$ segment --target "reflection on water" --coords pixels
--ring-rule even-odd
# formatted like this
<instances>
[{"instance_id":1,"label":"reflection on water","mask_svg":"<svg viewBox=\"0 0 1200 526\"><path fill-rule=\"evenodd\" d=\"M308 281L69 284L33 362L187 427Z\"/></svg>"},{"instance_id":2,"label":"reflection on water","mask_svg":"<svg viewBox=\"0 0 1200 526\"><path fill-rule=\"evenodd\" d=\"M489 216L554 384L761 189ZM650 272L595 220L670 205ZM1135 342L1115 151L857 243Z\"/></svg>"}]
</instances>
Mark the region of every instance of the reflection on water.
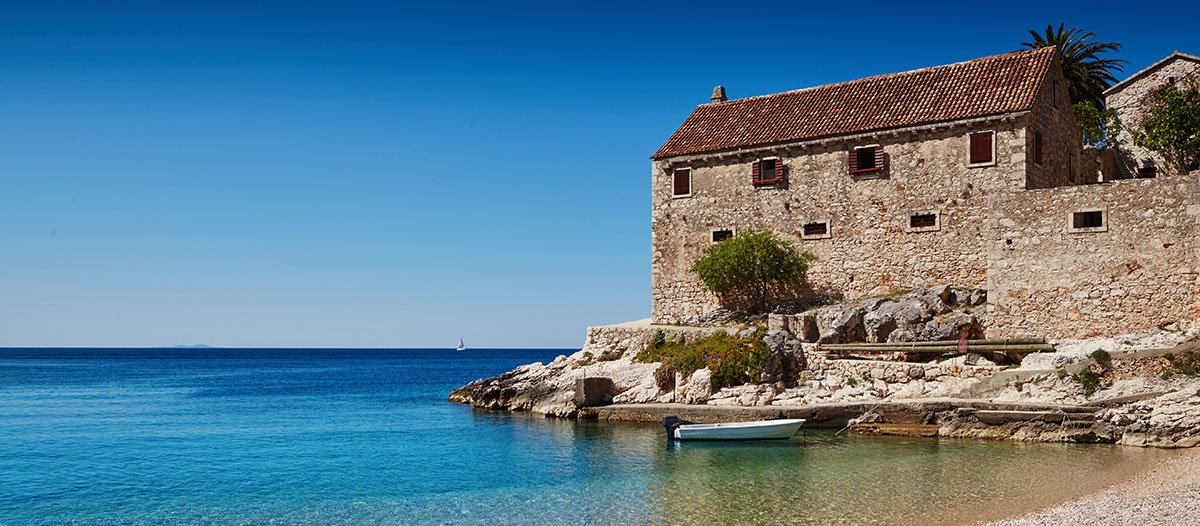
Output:
<instances>
[{"instance_id":1,"label":"reflection on water","mask_svg":"<svg viewBox=\"0 0 1200 526\"><path fill-rule=\"evenodd\" d=\"M1044 484L1076 489L1171 452L1106 446L1035 444L868 437L807 430L791 441L669 444L658 424L582 422L480 411L444 401L448 390L482 375L502 372L520 363L554 358L544 351L446 353L442 351L223 350L205 352L128 350L14 353L0 349L0 524L737 524L760 523L827 524L924 524L938 519L952 524L974 517L978 509L1037 499Z\"/></svg>"}]
</instances>

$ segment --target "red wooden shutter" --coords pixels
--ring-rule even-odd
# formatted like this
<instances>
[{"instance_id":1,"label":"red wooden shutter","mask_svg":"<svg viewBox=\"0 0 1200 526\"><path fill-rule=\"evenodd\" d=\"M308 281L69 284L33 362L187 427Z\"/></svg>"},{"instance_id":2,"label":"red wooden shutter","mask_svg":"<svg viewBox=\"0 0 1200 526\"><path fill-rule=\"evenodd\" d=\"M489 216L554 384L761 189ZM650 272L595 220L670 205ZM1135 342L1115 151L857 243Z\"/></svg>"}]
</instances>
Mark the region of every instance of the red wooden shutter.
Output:
<instances>
[{"instance_id":1,"label":"red wooden shutter","mask_svg":"<svg viewBox=\"0 0 1200 526\"><path fill-rule=\"evenodd\" d=\"M754 161L752 164L752 175L754 184L761 182L761 165L760 161Z\"/></svg>"},{"instance_id":2,"label":"red wooden shutter","mask_svg":"<svg viewBox=\"0 0 1200 526\"><path fill-rule=\"evenodd\" d=\"M993 158L992 146L993 132L979 132L970 135L970 164L987 163L992 162Z\"/></svg>"},{"instance_id":3,"label":"red wooden shutter","mask_svg":"<svg viewBox=\"0 0 1200 526\"><path fill-rule=\"evenodd\" d=\"M774 180L777 182L781 182L783 179L783 175L784 167L782 159L775 159L774 176Z\"/></svg>"},{"instance_id":4,"label":"red wooden shutter","mask_svg":"<svg viewBox=\"0 0 1200 526\"><path fill-rule=\"evenodd\" d=\"M884 165L884 152L882 147L877 146L875 149L874 166L873 168L877 170L882 170Z\"/></svg>"},{"instance_id":5,"label":"red wooden shutter","mask_svg":"<svg viewBox=\"0 0 1200 526\"><path fill-rule=\"evenodd\" d=\"M677 196L690 194L690 169L682 169L680 170L676 170L673 175L673 195Z\"/></svg>"},{"instance_id":6,"label":"red wooden shutter","mask_svg":"<svg viewBox=\"0 0 1200 526\"><path fill-rule=\"evenodd\" d=\"M858 170L857 159L858 155L856 149L851 149L849 152L849 171L852 173Z\"/></svg>"}]
</instances>

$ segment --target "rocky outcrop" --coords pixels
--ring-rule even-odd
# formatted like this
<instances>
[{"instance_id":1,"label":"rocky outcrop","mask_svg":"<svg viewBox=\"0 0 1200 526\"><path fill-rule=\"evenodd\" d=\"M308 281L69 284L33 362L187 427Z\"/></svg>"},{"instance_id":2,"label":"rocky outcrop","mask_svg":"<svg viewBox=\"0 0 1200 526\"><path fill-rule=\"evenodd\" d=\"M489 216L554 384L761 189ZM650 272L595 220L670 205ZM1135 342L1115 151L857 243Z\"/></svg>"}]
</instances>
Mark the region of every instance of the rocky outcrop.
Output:
<instances>
[{"instance_id":1,"label":"rocky outcrop","mask_svg":"<svg viewBox=\"0 0 1200 526\"><path fill-rule=\"evenodd\" d=\"M1178 391L1165 394L1159 397L1101 411L1097 416L1104 423L1119 434L1118 443L1126 445L1164 447L1189 447L1200 445L1200 381L1189 385Z\"/></svg>"},{"instance_id":2,"label":"rocky outcrop","mask_svg":"<svg viewBox=\"0 0 1200 526\"><path fill-rule=\"evenodd\" d=\"M771 351L761 377L760 383L775 384L784 388L793 386L806 368L806 359L801 340L792 333L784 330L771 330L764 336L763 341Z\"/></svg>"},{"instance_id":3,"label":"rocky outcrop","mask_svg":"<svg viewBox=\"0 0 1200 526\"><path fill-rule=\"evenodd\" d=\"M985 291L940 286L879 298L873 298L824 307L798 314L787 315L786 325L803 341L821 343L892 342L951 340L965 336L969 338L982 337L984 323L981 306L987 301Z\"/></svg>"},{"instance_id":4,"label":"rocky outcrop","mask_svg":"<svg viewBox=\"0 0 1200 526\"><path fill-rule=\"evenodd\" d=\"M947 287L943 286L874 298L827 306L793 315L786 315L784 324L802 341L824 343L881 342L955 340L962 336L982 338L984 320L982 307L989 295L977 289Z\"/></svg>"},{"instance_id":5,"label":"rocky outcrop","mask_svg":"<svg viewBox=\"0 0 1200 526\"><path fill-rule=\"evenodd\" d=\"M1101 442L1160 447L1188 447L1200 444L1200 328L1200 324L1182 324L1110 338L1056 342L1056 352L1029 355L1018 367L1001 367L978 357L959 356L922 363L871 359L848 359L825 353L815 340L843 341L855 337L893 342L913 338L946 338L977 330L983 321L979 314L984 292L942 287L832 306L797 314L771 314L766 327L706 328L649 325L645 323L589 328L587 345L577 353L543 363L527 364L497 377L479 380L453 391L450 400L491 409L527 411L561 417L596 414L596 404L684 404L728 411L747 409L793 412L832 406L859 407L860 413L848 416L866 422L937 425L941 436L1047 441ZM662 364L638 362L636 355L655 341L696 340L718 331L735 332L744 338L761 337L769 352L757 383L714 389L712 372L704 368L685 376ZM918 421L882 412L887 405L940 401L954 405L943 411L928 412ZM611 392L589 392L577 397L578 385L611 386ZM585 377L604 381L577 382Z\"/></svg>"},{"instance_id":6,"label":"rocky outcrop","mask_svg":"<svg viewBox=\"0 0 1200 526\"><path fill-rule=\"evenodd\" d=\"M450 401L489 409L533 412L558 417L574 417L579 408L576 399L576 383L579 378L602 377L611 379L613 384L612 402L620 403L674 402L681 385L695 404L708 400L702 385L703 375L693 374L687 383L677 378L677 388L665 391L656 384L655 375L661 364L638 362L634 357L646 347L648 339L656 333L674 339L704 336L722 328L701 329L681 327L653 327L638 326L589 327L587 344L579 351L568 356L559 356L549 364L537 363L524 365L499 376L477 380L452 391L449 396Z\"/></svg>"}]
</instances>

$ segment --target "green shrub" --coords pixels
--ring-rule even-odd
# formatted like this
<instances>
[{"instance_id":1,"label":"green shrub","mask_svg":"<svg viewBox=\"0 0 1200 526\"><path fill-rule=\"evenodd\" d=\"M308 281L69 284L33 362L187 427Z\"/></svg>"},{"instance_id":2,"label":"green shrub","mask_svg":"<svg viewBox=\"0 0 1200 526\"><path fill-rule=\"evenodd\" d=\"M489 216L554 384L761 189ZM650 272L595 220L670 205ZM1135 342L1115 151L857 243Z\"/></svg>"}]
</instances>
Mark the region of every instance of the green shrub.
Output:
<instances>
[{"instance_id":1,"label":"green shrub","mask_svg":"<svg viewBox=\"0 0 1200 526\"><path fill-rule=\"evenodd\" d=\"M1200 351L1185 351L1178 354L1169 354L1165 356L1178 373L1191 377L1195 377L1200 370Z\"/></svg>"},{"instance_id":2,"label":"green shrub","mask_svg":"<svg viewBox=\"0 0 1200 526\"><path fill-rule=\"evenodd\" d=\"M1019 381L1013 381L1013 387L1019 392L1023 391L1023 389L1025 382L1017 380Z\"/></svg>"},{"instance_id":3,"label":"green shrub","mask_svg":"<svg viewBox=\"0 0 1200 526\"><path fill-rule=\"evenodd\" d=\"M1134 143L1162 155L1170 167L1179 172L1186 172L1200 166L1200 86L1193 82L1185 84L1164 86L1150 93L1142 102L1144 109L1144 117L1133 130Z\"/></svg>"},{"instance_id":4,"label":"green shrub","mask_svg":"<svg viewBox=\"0 0 1200 526\"><path fill-rule=\"evenodd\" d=\"M1058 379L1061 380L1068 376L1068 374L1067 369L1059 367L1061 368L1057 368L1055 372Z\"/></svg>"},{"instance_id":5,"label":"green shrub","mask_svg":"<svg viewBox=\"0 0 1200 526\"><path fill-rule=\"evenodd\" d=\"M666 341L663 331L656 329L649 334L645 346L646 349L656 349L665 345Z\"/></svg>"},{"instance_id":6,"label":"green shrub","mask_svg":"<svg viewBox=\"0 0 1200 526\"><path fill-rule=\"evenodd\" d=\"M808 252L797 253L787 242L776 237L770 232L742 233L706 248L702 256L692 265L691 270L707 288L717 295L726 306L751 308L759 312L764 312L775 306L775 302L783 296L797 296L808 265L817 258Z\"/></svg>"},{"instance_id":7,"label":"green shrub","mask_svg":"<svg viewBox=\"0 0 1200 526\"><path fill-rule=\"evenodd\" d=\"M760 378L770 352L762 338L761 332L749 338L741 338L722 331L691 343L681 342L665 342L654 348L648 348L637 355L635 359L642 362L660 362L671 367L686 378L698 370L707 367L712 373L712 385L716 389L753 382L757 382Z\"/></svg>"},{"instance_id":8,"label":"green shrub","mask_svg":"<svg viewBox=\"0 0 1200 526\"><path fill-rule=\"evenodd\" d=\"M856 378L852 377L848 377L845 382L848 386L852 387L856 386L858 382Z\"/></svg>"},{"instance_id":9,"label":"green shrub","mask_svg":"<svg viewBox=\"0 0 1200 526\"><path fill-rule=\"evenodd\" d=\"M1085 397L1089 397L1099 389L1100 385L1100 379L1098 375L1088 367L1077 373L1071 377L1080 384L1083 389Z\"/></svg>"},{"instance_id":10,"label":"green shrub","mask_svg":"<svg viewBox=\"0 0 1200 526\"><path fill-rule=\"evenodd\" d=\"M1102 349L1097 349L1091 353L1090 352L1090 357L1094 359L1098 363L1102 364L1107 365L1111 363L1111 357L1110 353Z\"/></svg>"},{"instance_id":11,"label":"green shrub","mask_svg":"<svg viewBox=\"0 0 1200 526\"><path fill-rule=\"evenodd\" d=\"M1161 373L1160 378L1161 380L1165 381L1169 380L1173 377L1173 373L1171 371L1167 370Z\"/></svg>"}]
</instances>

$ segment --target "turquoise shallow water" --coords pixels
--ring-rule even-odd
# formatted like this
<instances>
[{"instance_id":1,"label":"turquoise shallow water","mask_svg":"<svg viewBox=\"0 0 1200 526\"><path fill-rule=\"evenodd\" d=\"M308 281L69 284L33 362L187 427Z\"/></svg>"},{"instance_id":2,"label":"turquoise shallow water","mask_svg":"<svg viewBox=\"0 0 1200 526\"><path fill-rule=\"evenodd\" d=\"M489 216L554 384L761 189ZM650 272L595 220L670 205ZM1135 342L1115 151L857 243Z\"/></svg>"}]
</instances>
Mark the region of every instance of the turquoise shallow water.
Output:
<instances>
[{"instance_id":1,"label":"turquoise shallow water","mask_svg":"<svg viewBox=\"0 0 1200 526\"><path fill-rule=\"evenodd\" d=\"M0 349L0 524L733 524L756 523L835 524L906 524L971 517L978 508L1022 502L1057 488L1074 487L1162 456L1162 452L1130 448L859 437L814 431L787 442L670 445L658 425L576 422L478 411L444 401L450 389L476 378L497 374L523 362L551 360L558 350L348 350Z\"/></svg>"}]
</instances>

